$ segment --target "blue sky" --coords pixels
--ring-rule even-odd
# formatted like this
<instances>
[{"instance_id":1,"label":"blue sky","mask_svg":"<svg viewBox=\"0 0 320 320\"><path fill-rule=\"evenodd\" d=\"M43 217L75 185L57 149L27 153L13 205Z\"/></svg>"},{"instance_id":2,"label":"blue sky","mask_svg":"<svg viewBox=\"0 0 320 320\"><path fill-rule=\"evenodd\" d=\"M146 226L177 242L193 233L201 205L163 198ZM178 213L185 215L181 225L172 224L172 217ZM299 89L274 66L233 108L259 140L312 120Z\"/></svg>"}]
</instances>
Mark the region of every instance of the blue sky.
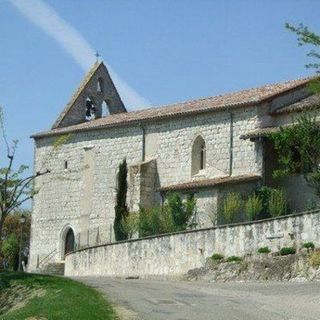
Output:
<instances>
[{"instance_id":1,"label":"blue sky","mask_svg":"<svg viewBox=\"0 0 320 320\"><path fill-rule=\"evenodd\" d=\"M117 73L124 81L155 106L233 91L255 86L302 77L311 74L304 67L308 60L305 55L308 49L298 47L295 36L284 28L285 22L297 23L302 22L320 34L320 22L319 18L320 2L316 0L227 0L183 0L158 0L126 0L111 1L93 0L47 0L46 2L66 21L74 27ZM74 59L51 37L24 17L9 0L0 0L0 105L4 107L8 137L20 140L17 161L32 166L33 150L33 142L28 138L31 134L50 127L69 99L84 75L84 71Z\"/></svg>"}]
</instances>

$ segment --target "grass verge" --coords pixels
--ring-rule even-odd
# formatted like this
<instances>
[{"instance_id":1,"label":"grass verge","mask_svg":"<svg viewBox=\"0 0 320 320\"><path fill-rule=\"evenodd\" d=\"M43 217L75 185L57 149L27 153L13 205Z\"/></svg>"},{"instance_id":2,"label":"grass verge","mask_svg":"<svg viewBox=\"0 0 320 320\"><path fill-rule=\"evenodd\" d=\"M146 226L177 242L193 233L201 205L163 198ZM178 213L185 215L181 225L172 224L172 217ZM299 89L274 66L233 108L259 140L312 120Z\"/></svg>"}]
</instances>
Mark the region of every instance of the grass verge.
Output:
<instances>
[{"instance_id":1,"label":"grass verge","mask_svg":"<svg viewBox=\"0 0 320 320\"><path fill-rule=\"evenodd\" d=\"M88 320L92 319L99 320L113 320L117 319L114 311L100 293L82 284L66 278L34 274L16 273L0 272L0 319L3 320L63 320Z\"/></svg>"}]
</instances>

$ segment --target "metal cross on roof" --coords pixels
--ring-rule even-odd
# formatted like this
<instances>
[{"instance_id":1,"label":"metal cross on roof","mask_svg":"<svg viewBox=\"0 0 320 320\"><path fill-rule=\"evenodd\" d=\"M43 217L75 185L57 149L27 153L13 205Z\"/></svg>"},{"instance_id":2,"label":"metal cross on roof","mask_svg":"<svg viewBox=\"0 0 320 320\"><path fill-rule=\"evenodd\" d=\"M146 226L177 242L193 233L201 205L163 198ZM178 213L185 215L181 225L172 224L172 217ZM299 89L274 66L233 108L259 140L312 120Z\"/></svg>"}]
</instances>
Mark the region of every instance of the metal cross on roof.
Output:
<instances>
[{"instance_id":1,"label":"metal cross on roof","mask_svg":"<svg viewBox=\"0 0 320 320\"><path fill-rule=\"evenodd\" d=\"M96 59L96 61L99 62L99 57L101 57L101 56L98 51L95 53Z\"/></svg>"}]
</instances>

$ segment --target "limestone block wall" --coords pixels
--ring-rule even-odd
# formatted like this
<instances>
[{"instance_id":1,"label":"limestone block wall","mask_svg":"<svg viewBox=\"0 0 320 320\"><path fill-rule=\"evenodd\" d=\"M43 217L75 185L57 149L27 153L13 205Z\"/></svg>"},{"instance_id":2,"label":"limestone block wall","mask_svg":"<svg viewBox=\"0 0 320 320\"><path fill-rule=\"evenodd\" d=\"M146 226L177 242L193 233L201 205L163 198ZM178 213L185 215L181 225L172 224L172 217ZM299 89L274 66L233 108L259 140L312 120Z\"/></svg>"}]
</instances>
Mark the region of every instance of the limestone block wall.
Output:
<instances>
[{"instance_id":1,"label":"limestone block wall","mask_svg":"<svg viewBox=\"0 0 320 320\"><path fill-rule=\"evenodd\" d=\"M76 235L80 233L82 243L87 241L87 230L99 230L100 241L104 243L110 241L113 221L116 190L116 176L119 164L126 157L129 164L134 163L141 160L142 141L139 128L131 128L120 128L111 130L80 133L71 136L69 141L56 148L52 147L56 139L50 138L38 140L35 155L35 171L50 169L50 173L36 180L35 187L39 192L34 198L33 205L30 251L30 265L31 270L35 269L38 255L40 260L54 250L57 250L51 261L60 261L63 257L63 241L62 236L65 229L70 226ZM67 169L65 169L65 161L67 161Z\"/></svg>"},{"instance_id":2,"label":"limestone block wall","mask_svg":"<svg viewBox=\"0 0 320 320\"><path fill-rule=\"evenodd\" d=\"M262 151L259 145L247 140L240 139L240 135L253 130L258 126L257 109L253 107L232 111L232 129L230 125L231 120L229 111L216 112L211 114L206 114L185 118L168 120L160 122L151 123L145 125L146 142L145 147L145 153L146 159L156 159L159 178L159 185L164 186L192 181L191 168L191 158L193 141L200 135L205 139L206 148L206 167L203 178L214 178L220 176L225 176L229 174L230 158L230 140L232 135L232 145L233 149L232 170L232 175L249 174L261 174L262 156Z\"/></svg>"},{"instance_id":3,"label":"limestone block wall","mask_svg":"<svg viewBox=\"0 0 320 320\"><path fill-rule=\"evenodd\" d=\"M229 174L230 148L231 138L233 149L232 173L236 175L252 173L261 175L261 151L254 143L239 138L243 132L254 130L257 125L256 107L233 110L232 125L230 113L224 111L147 123L140 125L74 133L66 143L54 148L55 138L45 138L36 140L35 170L50 169L51 173L38 179L35 186L40 192L34 197L33 210L30 261L30 271L36 267L38 258L42 259L53 251L56 251L50 262L59 261L64 258L63 239L66 228L71 227L76 235L76 239L82 247L99 235L100 243L110 242L112 238L116 189L116 176L119 163L126 157L128 166L141 162L145 153L146 163L153 158L155 166L142 167L143 175L138 177L142 185L136 190L141 195L133 198L149 202L153 199L159 204L160 200L159 195L152 195L151 187L154 183L158 186L164 186L191 181L191 152L194 139L200 134L206 141L206 168L204 178L212 178ZM213 190L212 199L210 194L199 196L198 207L200 226L205 227L212 226L206 214L208 208L215 205L215 195ZM139 204L135 199L130 206L136 209ZM88 234L88 230L94 230L93 233ZM128 202L132 201L128 193ZM143 137L145 131L145 142Z\"/></svg>"},{"instance_id":4,"label":"limestone block wall","mask_svg":"<svg viewBox=\"0 0 320 320\"><path fill-rule=\"evenodd\" d=\"M190 269L202 266L206 258L215 253L221 253L227 256L235 255L239 256L249 253L254 253L259 247L268 246L274 251L278 251L281 246L299 246L306 241L312 241L316 246L320 246L320 211L299 214L250 223L210 228L152 237L142 240L133 240L94 247L72 253L66 256L65 267L65 275L70 276L119 276L123 277L132 276L146 277L151 276L178 276L185 273Z\"/></svg>"}]
</instances>

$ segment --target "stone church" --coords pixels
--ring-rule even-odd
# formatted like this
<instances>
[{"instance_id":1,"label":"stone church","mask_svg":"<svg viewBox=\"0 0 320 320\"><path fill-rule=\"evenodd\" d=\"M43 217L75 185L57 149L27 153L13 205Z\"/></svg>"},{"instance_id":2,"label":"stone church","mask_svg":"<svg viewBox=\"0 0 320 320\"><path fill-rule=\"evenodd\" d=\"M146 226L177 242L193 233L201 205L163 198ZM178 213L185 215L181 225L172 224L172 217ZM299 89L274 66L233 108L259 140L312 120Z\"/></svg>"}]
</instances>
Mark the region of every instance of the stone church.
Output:
<instances>
[{"instance_id":1,"label":"stone church","mask_svg":"<svg viewBox=\"0 0 320 320\"><path fill-rule=\"evenodd\" d=\"M318 95L310 95L307 86L310 79L302 79L250 89L232 93L131 112L127 111L103 62L94 65L49 131L37 133L32 136L35 142L35 171L51 170L35 181L36 194L33 201L29 270L34 271L48 263L63 261L66 252L75 246L80 247L113 241L114 208L117 185L117 171L121 161L126 158L128 165L128 205L131 211L136 211L140 205L147 207L159 204L164 200L168 192L178 192L183 196L192 194L197 200L198 228L209 227L218 223L217 208L226 192L235 191L246 193L261 185L282 186L287 190L291 208L297 211L304 209L311 196L311 191L300 174L276 182L272 178L272 171L276 163L276 153L265 135L295 120L302 111L310 109L320 102Z\"/></svg>"}]
</instances>

